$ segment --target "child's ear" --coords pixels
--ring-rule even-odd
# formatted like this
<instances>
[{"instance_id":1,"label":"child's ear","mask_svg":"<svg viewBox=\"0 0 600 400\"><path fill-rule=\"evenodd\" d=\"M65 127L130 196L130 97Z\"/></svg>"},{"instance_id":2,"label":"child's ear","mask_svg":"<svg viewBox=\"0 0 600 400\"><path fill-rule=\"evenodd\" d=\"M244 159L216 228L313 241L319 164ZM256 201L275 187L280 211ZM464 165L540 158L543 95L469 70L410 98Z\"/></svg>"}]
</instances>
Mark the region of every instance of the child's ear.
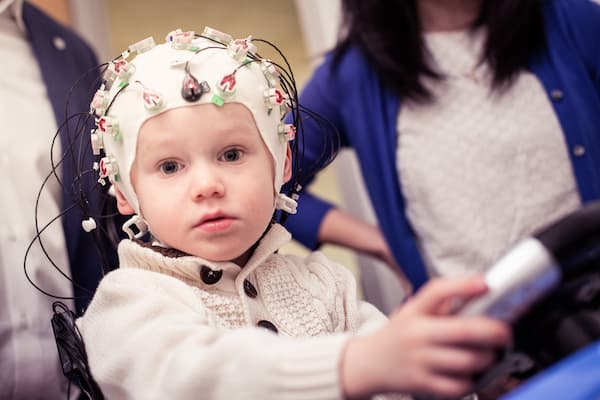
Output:
<instances>
[{"instance_id":1,"label":"child's ear","mask_svg":"<svg viewBox=\"0 0 600 400\"><path fill-rule=\"evenodd\" d=\"M283 183L287 183L290 179L292 174L292 155L290 146L288 145L287 147L286 156L284 164L283 179Z\"/></svg>"},{"instance_id":2,"label":"child's ear","mask_svg":"<svg viewBox=\"0 0 600 400\"><path fill-rule=\"evenodd\" d=\"M118 188L116 185L113 185L117 201L117 207L119 211L122 215L132 215L135 213L133 209L123 194Z\"/></svg>"}]
</instances>

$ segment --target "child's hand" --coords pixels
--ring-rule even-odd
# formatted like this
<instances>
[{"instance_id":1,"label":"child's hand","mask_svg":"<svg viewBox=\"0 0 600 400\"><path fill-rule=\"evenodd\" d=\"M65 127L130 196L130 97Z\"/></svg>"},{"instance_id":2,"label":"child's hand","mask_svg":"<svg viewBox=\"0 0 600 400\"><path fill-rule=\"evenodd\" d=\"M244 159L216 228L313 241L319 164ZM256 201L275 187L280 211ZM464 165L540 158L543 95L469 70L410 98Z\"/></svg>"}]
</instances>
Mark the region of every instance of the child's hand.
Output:
<instances>
[{"instance_id":1,"label":"child's hand","mask_svg":"<svg viewBox=\"0 0 600 400\"><path fill-rule=\"evenodd\" d=\"M452 315L457 306L486 292L487 288L481 277L451 280L433 280L426 285L411 299L391 316L389 323L380 330L369 336L352 338L347 346L341 364L341 377L343 390L349 398L357 398L380 392L398 392L456 397L468 393L472 388L472 375L483 370L495 361L495 350L508 344L511 339L511 329L506 323L483 317L468 317Z\"/></svg>"}]
</instances>

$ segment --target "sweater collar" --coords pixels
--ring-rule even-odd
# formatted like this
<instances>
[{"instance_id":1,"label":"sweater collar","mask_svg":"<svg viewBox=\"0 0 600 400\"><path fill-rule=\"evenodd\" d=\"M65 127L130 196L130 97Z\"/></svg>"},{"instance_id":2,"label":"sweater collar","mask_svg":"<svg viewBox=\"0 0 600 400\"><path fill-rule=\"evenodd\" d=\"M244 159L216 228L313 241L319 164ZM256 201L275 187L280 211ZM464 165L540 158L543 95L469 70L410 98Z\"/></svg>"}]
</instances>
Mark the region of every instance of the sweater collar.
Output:
<instances>
[{"instance_id":1,"label":"sweater collar","mask_svg":"<svg viewBox=\"0 0 600 400\"><path fill-rule=\"evenodd\" d=\"M152 248L143 246L133 241L126 239L121 241L118 248L120 265L121 268L139 268L161 273L175 277L195 286L203 287L204 286L211 287L230 292L235 291L237 287L243 285L243 280L282 246L291 240L291 235L284 227L278 224L274 224L259 242L255 250L246 264L243 268L230 261L218 262L208 260L195 256L179 254L175 251L171 254L167 254L163 251L157 251ZM222 271L222 275L218 285L209 286L201 280L201 271L203 267L207 267L214 271Z\"/></svg>"}]
</instances>

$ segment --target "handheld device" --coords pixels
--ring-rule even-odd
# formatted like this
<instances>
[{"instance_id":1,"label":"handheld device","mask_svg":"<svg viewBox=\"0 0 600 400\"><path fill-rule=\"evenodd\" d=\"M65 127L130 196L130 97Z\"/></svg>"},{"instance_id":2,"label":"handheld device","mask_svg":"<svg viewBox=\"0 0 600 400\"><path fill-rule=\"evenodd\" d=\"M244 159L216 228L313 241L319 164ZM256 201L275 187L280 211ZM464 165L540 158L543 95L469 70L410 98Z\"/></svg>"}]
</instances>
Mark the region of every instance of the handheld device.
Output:
<instances>
[{"instance_id":1,"label":"handheld device","mask_svg":"<svg viewBox=\"0 0 600 400\"><path fill-rule=\"evenodd\" d=\"M465 305L459 312L464 315L484 315L510 322L514 322L532 308L532 306L567 279L581 273L595 263L600 263L600 200L586 206L561 219L515 245L489 269L485 277L489 292Z\"/></svg>"}]
</instances>

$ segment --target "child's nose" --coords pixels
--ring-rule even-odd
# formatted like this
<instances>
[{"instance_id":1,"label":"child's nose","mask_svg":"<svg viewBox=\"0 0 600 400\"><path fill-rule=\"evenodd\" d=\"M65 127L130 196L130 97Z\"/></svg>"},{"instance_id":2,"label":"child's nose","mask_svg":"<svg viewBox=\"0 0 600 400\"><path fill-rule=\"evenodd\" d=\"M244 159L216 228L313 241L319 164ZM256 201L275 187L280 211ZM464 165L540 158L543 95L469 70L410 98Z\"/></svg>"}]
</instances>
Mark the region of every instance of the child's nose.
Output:
<instances>
[{"instance_id":1,"label":"child's nose","mask_svg":"<svg viewBox=\"0 0 600 400\"><path fill-rule=\"evenodd\" d=\"M195 199L199 199L213 197L220 197L224 195L225 189L224 184L218 173L209 169L204 169L203 171L199 171L194 174L192 185L192 197Z\"/></svg>"}]
</instances>

